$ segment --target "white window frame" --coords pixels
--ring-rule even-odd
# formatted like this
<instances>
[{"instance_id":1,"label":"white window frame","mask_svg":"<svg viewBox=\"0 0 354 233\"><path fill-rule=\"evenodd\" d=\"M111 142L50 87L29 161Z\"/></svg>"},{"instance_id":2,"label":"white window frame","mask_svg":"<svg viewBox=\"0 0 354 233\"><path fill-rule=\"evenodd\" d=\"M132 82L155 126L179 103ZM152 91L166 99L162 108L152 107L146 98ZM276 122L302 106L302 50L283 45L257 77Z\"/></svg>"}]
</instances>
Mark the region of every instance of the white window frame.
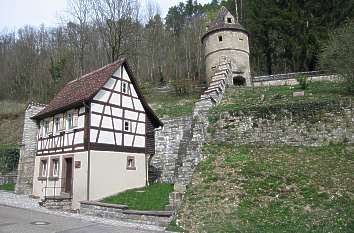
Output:
<instances>
[{"instance_id":1,"label":"white window frame","mask_svg":"<svg viewBox=\"0 0 354 233\"><path fill-rule=\"evenodd\" d=\"M124 94L128 94L128 83L124 81L122 81L122 91Z\"/></svg>"},{"instance_id":2,"label":"white window frame","mask_svg":"<svg viewBox=\"0 0 354 233\"><path fill-rule=\"evenodd\" d=\"M71 130L74 129L74 113L73 111L69 111L66 115L66 128L67 130ZM70 115L71 117L71 118L69 117ZM71 128L70 126L71 123Z\"/></svg>"},{"instance_id":3,"label":"white window frame","mask_svg":"<svg viewBox=\"0 0 354 233\"><path fill-rule=\"evenodd\" d=\"M127 120L125 120L124 123L124 131L127 132L131 132L131 127L132 129L131 125L131 122ZM128 129L125 128L128 127Z\"/></svg>"},{"instance_id":4,"label":"white window frame","mask_svg":"<svg viewBox=\"0 0 354 233\"><path fill-rule=\"evenodd\" d=\"M61 130L61 117L60 115L56 115L54 118L54 133L56 134L60 132ZM57 119L58 121L58 126L57 123Z\"/></svg>"},{"instance_id":5,"label":"white window frame","mask_svg":"<svg viewBox=\"0 0 354 233\"><path fill-rule=\"evenodd\" d=\"M45 177L47 176L48 166L48 159L41 159L40 162L40 177Z\"/></svg>"},{"instance_id":6,"label":"white window frame","mask_svg":"<svg viewBox=\"0 0 354 233\"><path fill-rule=\"evenodd\" d=\"M53 165L52 176L55 177L59 177L60 166L60 162L59 158L56 158L52 159L52 167Z\"/></svg>"},{"instance_id":7,"label":"white window frame","mask_svg":"<svg viewBox=\"0 0 354 233\"><path fill-rule=\"evenodd\" d=\"M49 121L48 120L44 120L43 123L43 136L48 136L49 132Z\"/></svg>"}]
</instances>

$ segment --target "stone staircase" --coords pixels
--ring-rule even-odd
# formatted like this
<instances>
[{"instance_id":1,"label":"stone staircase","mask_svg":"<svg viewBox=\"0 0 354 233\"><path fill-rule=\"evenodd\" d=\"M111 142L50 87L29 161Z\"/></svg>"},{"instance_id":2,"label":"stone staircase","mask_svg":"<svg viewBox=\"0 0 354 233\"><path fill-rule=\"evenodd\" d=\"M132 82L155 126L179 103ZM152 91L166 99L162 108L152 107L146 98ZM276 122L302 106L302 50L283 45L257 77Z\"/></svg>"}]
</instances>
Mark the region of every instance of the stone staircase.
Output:
<instances>
[{"instance_id":1,"label":"stone staircase","mask_svg":"<svg viewBox=\"0 0 354 233\"><path fill-rule=\"evenodd\" d=\"M61 196L49 197L47 197L39 203L42 206L48 209L64 211L71 211L72 202L72 198L65 195Z\"/></svg>"},{"instance_id":2,"label":"stone staircase","mask_svg":"<svg viewBox=\"0 0 354 233\"><path fill-rule=\"evenodd\" d=\"M218 65L218 67L210 82L208 87L194 106L192 125L189 134L186 134L182 141L178 154L178 160L176 164L175 179L175 183L183 185L187 185L190 181L193 174L194 170L201 160L203 160L201 149L205 141L207 130L209 124L208 119L208 113L211 108L219 104L223 97L226 88L230 83L232 72L230 63L224 62Z\"/></svg>"}]
</instances>

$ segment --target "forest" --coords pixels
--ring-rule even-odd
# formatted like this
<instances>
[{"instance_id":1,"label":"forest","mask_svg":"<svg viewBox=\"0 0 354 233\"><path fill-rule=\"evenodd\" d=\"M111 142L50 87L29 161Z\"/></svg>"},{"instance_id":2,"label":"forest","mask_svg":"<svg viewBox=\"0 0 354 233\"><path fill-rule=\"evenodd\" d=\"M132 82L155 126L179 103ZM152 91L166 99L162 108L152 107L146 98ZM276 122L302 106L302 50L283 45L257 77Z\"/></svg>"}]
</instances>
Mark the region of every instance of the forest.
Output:
<instances>
[{"instance_id":1,"label":"forest","mask_svg":"<svg viewBox=\"0 0 354 233\"><path fill-rule=\"evenodd\" d=\"M187 94L194 91L193 87L204 85L204 65L203 46L200 40L209 21L213 19L221 6L226 6L232 13L236 14L235 0L213 0L203 5L196 0L188 0L170 8L165 18L162 18L158 2L151 0L144 4L139 0L68 0L68 10L64 14L58 27L47 27L43 25L38 28L25 26L16 31L3 31L0 35L0 100L13 100L22 102L33 101L45 103L67 82L118 59L123 56L127 57L143 89L148 90L154 87L169 83L178 89L178 94ZM329 0L323 1L311 0L238 0L238 14L240 22L250 33L251 71L253 76L270 74L305 71L319 70L319 58L323 47L337 29L354 18L354 0Z\"/></svg>"}]
</instances>

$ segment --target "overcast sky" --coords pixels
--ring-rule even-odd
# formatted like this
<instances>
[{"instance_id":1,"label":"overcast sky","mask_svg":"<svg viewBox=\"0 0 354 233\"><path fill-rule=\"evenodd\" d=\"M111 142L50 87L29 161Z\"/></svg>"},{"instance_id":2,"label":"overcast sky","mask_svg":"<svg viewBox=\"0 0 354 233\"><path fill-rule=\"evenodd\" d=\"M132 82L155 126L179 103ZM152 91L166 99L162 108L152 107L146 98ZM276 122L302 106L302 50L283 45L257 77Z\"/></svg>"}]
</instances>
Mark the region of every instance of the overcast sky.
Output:
<instances>
[{"instance_id":1,"label":"overcast sky","mask_svg":"<svg viewBox=\"0 0 354 233\"><path fill-rule=\"evenodd\" d=\"M47 26L54 26L60 22L60 18L66 10L66 0L0 0L0 32L4 30L10 30L17 29L24 25L40 26L39 25L43 24ZM176 5L180 2L186 0L156 0L160 6L162 15L165 16L167 12L169 7ZM198 0L198 2L203 4L208 2L211 0ZM145 3L145 0L141 1Z\"/></svg>"}]
</instances>

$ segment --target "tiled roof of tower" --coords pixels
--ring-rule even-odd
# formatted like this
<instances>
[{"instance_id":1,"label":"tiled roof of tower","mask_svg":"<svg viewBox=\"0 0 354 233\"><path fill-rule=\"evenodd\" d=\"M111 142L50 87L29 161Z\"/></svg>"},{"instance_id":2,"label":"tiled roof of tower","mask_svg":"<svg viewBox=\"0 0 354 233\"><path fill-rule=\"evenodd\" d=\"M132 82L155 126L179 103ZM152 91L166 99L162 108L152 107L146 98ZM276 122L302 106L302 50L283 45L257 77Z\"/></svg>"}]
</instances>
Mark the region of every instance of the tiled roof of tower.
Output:
<instances>
[{"instance_id":1,"label":"tiled roof of tower","mask_svg":"<svg viewBox=\"0 0 354 233\"><path fill-rule=\"evenodd\" d=\"M92 72L82 76L81 77L66 84L59 92L49 103L43 110L32 118L37 120L45 118L69 109L84 105L84 102L91 100L106 83L113 74L118 68L124 64L139 97L144 107L148 114L152 116L157 123L156 125L162 126L162 122L158 118L151 108L150 108L142 94L140 89L137 84L137 82L131 71L126 59L121 59L114 62Z\"/></svg>"},{"instance_id":2,"label":"tiled roof of tower","mask_svg":"<svg viewBox=\"0 0 354 233\"><path fill-rule=\"evenodd\" d=\"M222 6L218 13L218 14L215 20L210 22L208 25L208 29L206 33L203 35L202 40L202 42L204 38L211 33L215 31L226 30L233 30L242 31L248 34L248 32L239 22L233 23L225 23L225 18L229 13L231 14L227 8L223 6Z\"/></svg>"}]
</instances>

